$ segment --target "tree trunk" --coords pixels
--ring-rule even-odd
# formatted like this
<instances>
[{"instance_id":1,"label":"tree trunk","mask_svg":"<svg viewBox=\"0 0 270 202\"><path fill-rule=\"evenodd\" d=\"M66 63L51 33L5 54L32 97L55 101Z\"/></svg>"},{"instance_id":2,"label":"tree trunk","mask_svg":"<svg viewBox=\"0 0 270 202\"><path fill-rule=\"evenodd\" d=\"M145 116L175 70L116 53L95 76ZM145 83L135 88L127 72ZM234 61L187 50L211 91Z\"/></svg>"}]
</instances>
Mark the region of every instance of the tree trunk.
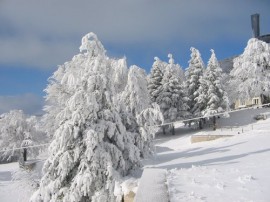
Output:
<instances>
[{"instance_id":1,"label":"tree trunk","mask_svg":"<svg viewBox=\"0 0 270 202\"><path fill-rule=\"evenodd\" d=\"M213 130L216 130L216 116L213 116Z\"/></svg>"},{"instance_id":2,"label":"tree trunk","mask_svg":"<svg viewBox=\"0 0 270 202\"><path fill-rule=\"evenodd\" d=\"M172 135L175 135L175 131L174 124L172 124L172 130L171 128Z\"/></svg>"},{"instance_id":3,"label":"tree trunk","mask_svg":"<svg viewBox=\"0 0 270 202\"><path fill-rule=\"evenodd\" d=\"M203 125L202 127L203 123L203 119L201 117L199 120L199 128L200 130L203 129Z\"/></svg>"},{"instance_id":4,"label":"tree trunk","mask_svg":"<svg viewBox=\"0 0 270 202\"><path fill-rule=\"evenodd\" d=\"M165 134L165 126L162 126L163 134L164 136Z\"/></svg>"}]
</instances>

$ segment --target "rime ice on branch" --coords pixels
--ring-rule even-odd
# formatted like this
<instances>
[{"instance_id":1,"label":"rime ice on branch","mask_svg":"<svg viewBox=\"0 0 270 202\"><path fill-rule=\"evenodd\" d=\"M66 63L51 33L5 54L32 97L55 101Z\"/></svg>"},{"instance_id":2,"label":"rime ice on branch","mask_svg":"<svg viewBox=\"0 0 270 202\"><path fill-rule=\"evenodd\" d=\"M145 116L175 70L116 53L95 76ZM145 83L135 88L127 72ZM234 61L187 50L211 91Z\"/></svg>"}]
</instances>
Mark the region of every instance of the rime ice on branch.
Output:
<instances>
[{"instance_id":1,"label":"rime ice on branch","mask_svg":"<svg viewBox=\"0 0 270 202\"><path fill-rule=\"evenodd\" d=\"M54 108L55 122L56 124L52 142L49 148L49 157L45 163L43 170L44 174L39 188L32 197L30 201L114 201L114 188L115 182L119 177L127 175L130 171L140 166L139 149L133 144L134 140L131 134L127 132L125 127L113 101L113 97L115 93L113 79L110 78L114 71L113 64L117 64L107 57L105 49L94 33L90 33L83 37L80 49L81 53L73 57L72 60L59 67L52 77L46 90L47 94L47 100L51 104L47 109Z\"/></svg>"}]
</instances>

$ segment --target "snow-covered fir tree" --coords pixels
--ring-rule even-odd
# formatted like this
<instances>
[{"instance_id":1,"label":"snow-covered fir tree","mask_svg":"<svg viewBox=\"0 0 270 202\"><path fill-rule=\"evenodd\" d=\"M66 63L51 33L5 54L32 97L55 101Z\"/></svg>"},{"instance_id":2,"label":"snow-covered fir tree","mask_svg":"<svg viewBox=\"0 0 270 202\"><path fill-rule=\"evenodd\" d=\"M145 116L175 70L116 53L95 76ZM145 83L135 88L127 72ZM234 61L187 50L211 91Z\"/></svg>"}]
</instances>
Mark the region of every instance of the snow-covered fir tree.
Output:
<instances>
[{"instance_id":1,"label":"snow-covered fir tree","mask_svg":"<svg viewBox=\"0 0 270 202\"><path fill-rule=\"evenodd\" d=\"M66 72L66 70L71 65L68 63L64 63L66 64L58 67L58 68L49 79L48 78L49 83L48 87L44 90L46 92L45 101L46 99L46 104L44 108L45 113L42 118L41 122L44 130L50 138L51 137L52 137L59 126L62 120L59 116L62 109L63 110L64 109L66 102L71 95L75 93L76 89L75 85L73 88L72 88L64 84L66 83L68 79L70 83L74 82L76 76L78 76L76 72L73 73L75 74L70 74L68 78Z\"/></svg>"},{"instance_id":2,"label":"snow-covered fir tree","mask_svg":"<svg viewBox=\"0 0 270 202\"><path fill-rule=\"evenodd\" d=\"M148 108L142 111L137 117L137 122L140 127L140 131L139 132L143 141L142 140L143 143L140 148L144 156L147 156L153 154L154 149L153 140L155 137L156 132L158 132L159 128L160 127L156 126L164 123L164 118L159 107L156 103L153 103L151 108Z\"/></svg>"},{"instance_id":3,"label":"snow-covered fir tree","mask_svg":"<svg viewBox=\"0 0 270 202\"><path fill-rule=\"evenodd\" d=\"M205 97L207 102L206 107L203 111L204 116L214 115L214 114L228 110L229 103L228 98L223 85L221 82L222 78L222 70L215 55L214 50L211 50L212 53L210 58L208 62L207 68L203 78L206 81L201 81L202 85L202 88L205 88L206 83L207 85L207 96ZM203 99L202 96L201 99Z\"/></svg>"},{"instance_id":4,"label":"snow-covered fir tree","mask_svg":"<svg viewBox=\"0 0 270 202\"><path fill-rule=\"evenodd\" d=\"M122 119L126 126L127 132L131 133L134 138L134 144L139 148L141 153L141 157L145 157L149 155L153 149L150 145L153 140L153 129L157 127L152 127L152 130L149 130L147 123L153 125L151 126L160 124L164 120L156 117L157 116L159 117L162 116L158 108L154 107L150 105L150 100L148 91L147 86L147 76L145 70L144 70L134 65L129 68L127 84L124 90L118 100L118 104L121 108L120 110ZM144 114L156 114L156 116L152 115L147 116L148 120L142 124L141 121ZM143 111L149 111L149 113L143 113Z\"/></svg>"},{"instance_id":5,"label":"snow-covered fir tree","mask_svg":"<svg viewBox=\"0 0 270 202\"><path fill-rule=\"evenodd\" d=\"M22 157L21 150L11 150L14 148L25 147L35 145L46 142L46 137L44 132L43 132L37 128L37 120L35 116L29 117L20 110L13 110L9 112L1 115L0 122L0 150L8 150L5 152L0 152L0 161L8 161L17 160L17 158ZM27 151L27 156L31 158L37 156L40 148L28 148Z\"/></svg>"},{"instance_id":6,"label":"snow-covered fir tree","mask_svg":"<svg viewBox=\"0 0 270 202\"><path fill-rule=\"evenodd\" d=\"M199 81L199 87L194 93L195 97L194 99L195 103L193 109L193 115L194 117L198 117L203 116L203 113L207 106L208 98L208 82L205 78L206 71L200 78Z\"/></svg>"},{"instance_id":7,"label":"snow-covered fir tree","mask_svg":"<svg viewBox=\"0 0 270 202\"><path fill-rule=\"evenodd\" d=\"M263 95L268 96L270 95L270 45L256 38L251 38L248 42L246 47L243 53L238 57L234 59L233 69L230 73L231 78L229 85L229 89L232 89L229 94L232 101L234 101L238 99L245 100L255 97Z\"/></svg>"},{"instance_id":8,"label":"snow-covered fir tree","mask_svg":"<svg viewBox=\"0 0 270 202\"><path fill-rule=\"evenodd\" d=\"M148 80L148 87L151 103L153 103L157 102L156 100L160 93L162 84L162 81L164 74L165 69L167 65L166 63L162 61L157 57L154 58L155 61L152 66L152 67Z\"/></svg>"},{"instance_id":9,"label":"snow-covered fir tree","mask_svg":"<svg viewBox=\"0 0 270 202\"><path fill-rule=\"evenodd\" d=\"M80 54L74 56L72 60L59 67L57 71L46 90L53 106L58 106L61 108L54 110L59 112L55 118L59 124L53 136L53 140L49 148L49 156L43 167L44 175L41 181L39 189L33 195L30 201L66 201L71 202L80 201L84 202L89 201L115 201L114 192L115 180L119 177L127 175L131 170L136 168L140 165L139 150L133 143L133 137L126 130L121 118L113 103L114 87L111 77L113 69L111 60L107 57L103 46L94 33L90 33L82 38L82 44L80 48ZM59 71L62 71L61 76L57 77ZM59 96L62 98L55 98L56 105L53 98ZM59 106L60 101L64 106Z\"/></svg>"},{"instance_id":10,"label":"snow-covered fir tree","mask_svg":"<svg viewBox=\"0 0 270 202\"><path fill-rule=\"evenodd\" d=\"M169 122L174 121L187 116L188 105L187 104L188 98L187 98L183 88L183 80L181 80L181 73L181 69L180 65L176 64L174 64L174 61L171 54L168 55L169 59L169 64L167 64L162 81L162 86L161 86L159 95L157 97L156 101L158 105L159 105L164 117L165 122Z\"/></svg>"},{"instance_id":11,"label":"snow-covered fir tree","mask_svg":"<svg viewBox=\"0 0 270 202\"><path fill-rule=\"evenodd\" d=\"M198 92L202 90L199 90L200 86L200 79L202 78L204 71L204 64L201 57L199 50L196 49L192 47L190 50L191 50L191 58L189 61L189 65L185 73L186 80L185 84L189 101L188 100L189 112L195 117L199 115L200 109L198 101L202 99L197 97L201 96Z\"/></svg>"},{"instance_id":12,"label":"snow-covered fir tree","mask_svg":"<svg viewBox=\"0 0 270 202\"><path fill-rule=\"evenodd\" d=\"M125 57L121 59L110 59L112 63L113 71L112 76L114 87L116 94L120 93L124 90L127 83L128 73L128 69L126 59L126 57Z\"/></svg>"},{"instance_id":13,"label":"snow-covered fir tree","mask_svg":"<svg viewBox=\"0 0 270 202\"><path fill-rule=\"evenodd\" d=\"M124 102L128 112L132 113L132 114L135 118L142 111L150 106L150 101L149 94L147 88L147 76L145 70L142 69L134 65L130 67L128 74L128 79L126 87L125 86L125 91L123 91L122 98Z\"/></svg>"}]
</instances>

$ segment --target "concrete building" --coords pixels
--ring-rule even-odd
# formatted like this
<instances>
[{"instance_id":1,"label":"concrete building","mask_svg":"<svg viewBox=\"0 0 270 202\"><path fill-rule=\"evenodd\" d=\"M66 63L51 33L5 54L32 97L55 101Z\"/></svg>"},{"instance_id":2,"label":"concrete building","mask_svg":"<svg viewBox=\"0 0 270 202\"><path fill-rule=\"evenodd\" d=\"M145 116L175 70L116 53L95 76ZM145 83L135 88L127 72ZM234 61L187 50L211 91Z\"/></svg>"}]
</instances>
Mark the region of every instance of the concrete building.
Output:
<instances>
[{"instance_id":1,"label":"concrete building","mask_svg":"<svg viewBox=\"0 0 270 202\"><path fill-rule=\"evenodd\" d=\"M255 14L251 15L251 24L253 33L253 37L256 38L257 38L267 43L270 43L270 34L262 35L260 35L260 15L258 14Z\"/></svg>"},{"instance_id":2,"label":"concrete building","mask_svg":"<svg viewBox=\"0 0 270 202\"><path fill-rule=\"evenodd\" d=\"M236 100L235 105L235 107L233 108L238 109L248 107L259 105L262 105L263 104L263 100L262 97L253 97L253 98L245 100L241 100L241 99Z\"/></svg>"}]
</instances>

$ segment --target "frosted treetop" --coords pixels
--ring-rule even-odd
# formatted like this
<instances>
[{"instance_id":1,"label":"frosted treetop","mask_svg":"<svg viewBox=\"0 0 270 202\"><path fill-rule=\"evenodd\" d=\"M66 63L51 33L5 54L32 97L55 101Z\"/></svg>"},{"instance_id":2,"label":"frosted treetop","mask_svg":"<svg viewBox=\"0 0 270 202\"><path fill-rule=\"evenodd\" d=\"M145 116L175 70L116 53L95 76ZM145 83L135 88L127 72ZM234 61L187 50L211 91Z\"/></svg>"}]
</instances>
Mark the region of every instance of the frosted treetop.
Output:
<instances>
[{"instance_id":1,"label":"frosted treetop","mask_svg":"<svg viewBox=\"0 0 270 202\"><path fill-rule=\"evenodd\" d=\"M101 42L98 39L96 35L92 32L91 32L87 34L82 38L82 43L79 49L81 53L90 54L93 56L101 55L105 55L106 51L103 46Z\"/></svg>"}]
</instances>

